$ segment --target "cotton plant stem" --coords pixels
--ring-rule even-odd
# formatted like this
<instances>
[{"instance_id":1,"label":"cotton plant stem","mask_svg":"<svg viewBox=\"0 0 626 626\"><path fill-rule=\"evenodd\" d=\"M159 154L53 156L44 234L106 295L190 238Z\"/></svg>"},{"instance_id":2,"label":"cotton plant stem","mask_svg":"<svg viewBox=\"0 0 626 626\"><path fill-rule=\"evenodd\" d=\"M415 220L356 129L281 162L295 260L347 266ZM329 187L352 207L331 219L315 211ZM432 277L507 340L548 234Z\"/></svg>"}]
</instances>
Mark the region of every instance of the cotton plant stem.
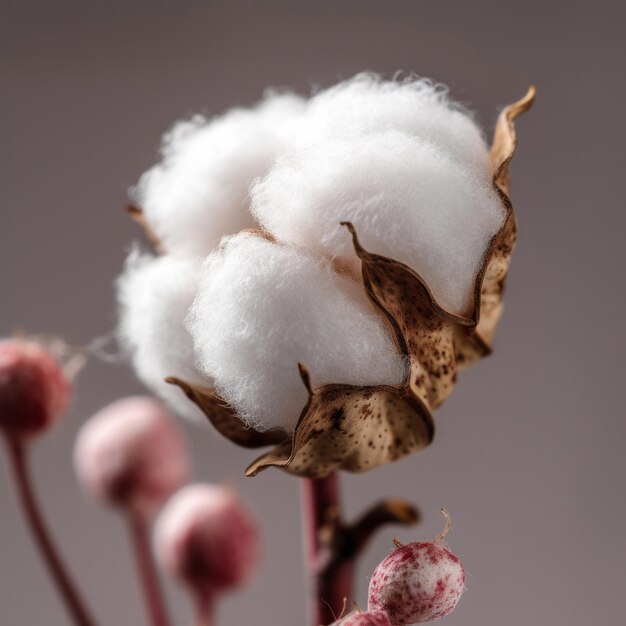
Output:
<instances>
[{"instance_id":1,"label":"cotton plant stem","mask_svg":"<svg viewBox=\"0 0 626 626\"><path fill-rule=\"evenodd\" d=\"M6 435L6 441L10 467L17 494L25 517L31 530L32 536L40 552L61 597L76 626L95 626L95 622L90 615L53 541L39 506L35 495L27 461L27 447L20 439Z\"/></svg>"},{"instance_id":2,"label":"cotton plant stem","mask_svg":"<svg viewBox=\"0 0 626 626\"><path fill-rule=\"evenodd\" d=\"M203 593L198 593L194 595L195 609L195 617L194 626L214 626L214 598L210 595Z\"/></svg>"},{"instance_id":3,"label":"cotton plant stem","mask_svg":"<svg viewBox=\"0 0 626 626\"><path fill-rule=\"evenodd\" d=\"M130 536L135 556L138 574L142 588L145 605L151 621L152 626L170 626L169 618L160 587L148 536L148 522L142 513L130 510L127 515Z\"/></svg>"},{"instance_id":4,"label":"cotton plant stem","mask_svg":"<svg viewBox=\"0 0 626 626\"><path fill-rule=\"evenodd\" d=\"M353 562L336 559L332 549L332 534L339 517L340 502L338 476L334 473L322 479L302 479L303 512L310 595L310 626L317 626L330 624L341 614L346 604L351 602L352 592Z\"/></svg>"}]
</instances>

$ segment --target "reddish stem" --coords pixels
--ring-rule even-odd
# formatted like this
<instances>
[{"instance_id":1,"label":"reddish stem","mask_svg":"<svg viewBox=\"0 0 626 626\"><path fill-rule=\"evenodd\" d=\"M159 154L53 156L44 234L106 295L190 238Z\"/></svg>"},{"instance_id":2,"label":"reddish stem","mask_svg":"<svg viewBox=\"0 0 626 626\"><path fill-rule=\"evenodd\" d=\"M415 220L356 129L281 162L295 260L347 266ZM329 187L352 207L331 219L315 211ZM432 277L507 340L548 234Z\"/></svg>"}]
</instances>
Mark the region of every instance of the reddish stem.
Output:
<instances>
[{"instance_id":1,"label":"reddish stem","mask_svg":"<svg viewBox=\"0 0 626 626\"><path fill-rule=\"evenodd\" d=\"M30 527L33 538L42 556L52 578L68 610L77 626L94 626L94 622L67 570L49 532L35 495L26 457L27 451L23 442L17 438L7 435L6 439L9 461L16 490L24 514Z\"/></svg>"},{"instance_id":2,"label":"reddish stem","mask_svg":"<svg viewBox=\"0 0 626 626\"><path fill-rule=\"evenodd\" d=\"M308 572L310 583L310 604L311 626L326 625L334 621L342 612L346 604L350 604L352 595L353 561L349 559L336 558L333 533L338 529L340 508L338 475L334 473L322 479L302 479L302 485L304 522L307 541Z\"/></svg>"},{"instance_id":3,"label":"reddish stem","mask_svg":"<svg viewBox=\"0 0 626 626\"><path fill-rule=\"evenodd\" d=\"M212 596L205 593L198 593L194 595L195 609L195 619L194 626L214 626L214 600Z\"/></svg>"},{"instance_id":4,"label":"reddish stem","mask_svg":"<svg viewBox=\"0 0 626 626\"><path fill-rule=\"evenodd\" d=\"M143 592L145 604L153 626L169 626L170 622L162 595L151 549L149 544L147 523L144 514L130 510L128 514L128 521L132 545L134 550L137 569Z\"/></svg>"}]
</instances>

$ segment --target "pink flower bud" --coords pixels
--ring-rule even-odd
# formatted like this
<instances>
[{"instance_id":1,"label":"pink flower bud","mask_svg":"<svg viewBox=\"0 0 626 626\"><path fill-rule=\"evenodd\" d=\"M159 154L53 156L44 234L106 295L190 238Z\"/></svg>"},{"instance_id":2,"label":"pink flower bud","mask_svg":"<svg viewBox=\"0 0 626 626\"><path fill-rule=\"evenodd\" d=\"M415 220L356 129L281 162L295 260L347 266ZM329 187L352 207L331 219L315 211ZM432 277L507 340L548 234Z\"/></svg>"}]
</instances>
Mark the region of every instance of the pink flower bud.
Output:
<instances>
[{"instance_id":1,"label":"pink flower bud","mask_svg":"<svg viewBox=\"0 0 626 626\"><path fill-rule=\"evenodd\" d=\"M171 574L190 586L195 593L209 597L215 592L241 586L248 578L258 561L259 543L257 525L234 491L223 487L198 484L186 487L173 497L164 509L156 524L155 541L157 554L164 568Z\"/></svg>"},{"instance_id":2,"label":"pink flower bud","mask_svg":"<svg viewBox=\"0 0 626 626\"><path fill-rule=\"evenodd\" d=\"M0 429L10 436L25 437L36 435L53 425L68 405L71 393L71 384L63 370L62 365L46 347L32 340L20 339L6 339L0 341Z\"/></svg>"},{"instance_id":3,"label":"pink flower bud","mask_svg":"<svg viewBox=\"0 0 626 626\"><path fill-rule=\"evenodd\" d=\"M384 612L374 611L358 611L358 610L351 613L335 622L330 626L390 626L390 622L387 616Z\"/></svg>"},{"instance_id":4,"label":"pink flower bud","mask_svg":"<svg viewBox=\"0 0 626 626\"><path fill-rule=\"evenodd\" d=\"M464 590L465 572L459 558L438 541L416 542L400 547L381 562L374 572L369 587L369 609L383 611L387 613L392 626L425 622L446 616L454 609Z\"/></svg>"},{"instance_id":5,"label":"pink flower bud","mask_svg":"<svg viewBox=\"0 0 626 626\"><path fill-rule=\"evenodd\" d=\"M98 500L112 505L131 508L142 513L148 513L158 506L183 484L188 477L189 467L186 445L173 420L160 403L150 397L130 397L118 401L104 408L83 425L76 442L75 451L75 466L77 474L88 493Z\"/></svg>"}]
</instances>

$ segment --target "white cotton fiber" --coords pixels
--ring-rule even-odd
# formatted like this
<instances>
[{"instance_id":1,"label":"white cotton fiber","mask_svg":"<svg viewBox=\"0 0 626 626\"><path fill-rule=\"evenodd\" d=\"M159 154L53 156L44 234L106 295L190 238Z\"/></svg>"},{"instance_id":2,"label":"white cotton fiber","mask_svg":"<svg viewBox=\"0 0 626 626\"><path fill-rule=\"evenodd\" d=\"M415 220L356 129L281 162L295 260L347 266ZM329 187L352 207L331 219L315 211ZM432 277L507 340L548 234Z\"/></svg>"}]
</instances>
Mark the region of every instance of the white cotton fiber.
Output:
<instances>
[{"instance_id":1,"label":"white cotton fiber","mask_svg":"<svg viewBox=\"0 0 626 626\"><path fill-rule=\"evenodd\" d=\"M276 428L292 431L307 400L307 393L298 373L297 363L301 362L309 369L314 387L325 383L370 384L400 384L404 378L405 364L379 318L370 308L363 292L356 289L351 280L338 275L303 251L293 247L271 243L259 237L244 233L228 239L220 249L209 256L204 264L199 289L188 322L200 368L213 379L220 395L233 406L245 421L259 429Z\"/></svg>"},{"instance_id":2,"label":"white cotton fiber","mask_svg":"<svg viewBox=\"0 0 626 626\"><path fill-rule=\"evenodd\" d=\"M155 257L147 254L143 255L135 250L128 257L124 272L118 281L118 298L120 311L118 332L121 343L131 358L138 377L157 394L167 401L175 411L188 417L200 417L200 411L187 399L179 388L163 381L168 376L177 376L189 382L210 386L211 382L201 376L194 367L192 340L184 324L184 320L196 294L201 260L167 256Z\"/></svg>"},{"instance_id":3,"label":"white cotton fiber","mask_svg":"<svg viewBox=\"0 0 626 626\"><path fill-rule=\"evenodd\" d=\"M451 101L442 87L420 79L385 81L373 74L363 74L315 94L309 101L292 94L270 94L252 109L237 108L210 120L200 116L176 124L163 140L161 161L141 177L133 198L166 251L163 257L131 255L119 284L120 338L132 356L139 377L183 413L200 414L178 389L161 382L168 374L215 388L246 422L262 430L276 427L292 432L308 396L297 370L298 361L309 369L315 387L327 383L366 384L401 384L407 367L380 318L368 303L361 284L330 270L330 260L358 275L359 265L349 232L339 222L352 221L365 249L406 263L423 277L439 304L452 313L467 314L477 272L489 243L503 223L504 211L492 185L488 151L480 130L467 110ZM280 241L276 244L239 230L260 225ZM229 234L221 248L215 246Z\"/></svg>"},{"instance_id":4,"label":"white cotton fiber","mask_svg":"<svg viewBox=\"0 0 626 626\"><path fill-rule=\"evenodd\" d=\"M253 179L265 173L279 153L285 151L293 135L293 126L305 106L304 100L293 94L271 93L253 109L236 108L219 117L209 119L196 115L189 121L178 122L164 137L161 149L162 161L143 174L133 194L135 203L141 208L148 223L167 251L178 254L206 255L215 247L223 235L236 233L243 229L254 225L249 212L249 185Z\"/></svg>"},{"instance_id":5,"label":"white cotton fiber","mask_svg":"<svg viewBox=\"0 0 626 626\"><path fill-rule=\"evenodd\" d=\"M307 110L305 123L300 126L301 141L311 143L320 143L329 139L352 137L393 130L427 141L467 166L478 170L487 171L489 167L487 150L481 131L468 111L450 99L444 86L425 79L410 77L404 80L384 80L374 73L361 73L350 79L317 93L310 101Z\"/></svg>"},{"instance_id":6,"label":"white cotton fiber","mask_svg":"<svg viewBox=\"0 0 626 626\"><path fill-rule=\"evenodd\" d=\"M362 244L369 251L396 259L408 265L423 277L441 306L453 313L464 313L471 300L474 277L490 240L502 224L504 213L489 176L481 176L433 144L394 130L328 141L283 155L266 177L259 181L253 191L253 210L260 223L280 240L301 246L319 256L341 257L357 266L350 235L340 222L351 221L356 228Z\"/></svg>"}]
</instances>

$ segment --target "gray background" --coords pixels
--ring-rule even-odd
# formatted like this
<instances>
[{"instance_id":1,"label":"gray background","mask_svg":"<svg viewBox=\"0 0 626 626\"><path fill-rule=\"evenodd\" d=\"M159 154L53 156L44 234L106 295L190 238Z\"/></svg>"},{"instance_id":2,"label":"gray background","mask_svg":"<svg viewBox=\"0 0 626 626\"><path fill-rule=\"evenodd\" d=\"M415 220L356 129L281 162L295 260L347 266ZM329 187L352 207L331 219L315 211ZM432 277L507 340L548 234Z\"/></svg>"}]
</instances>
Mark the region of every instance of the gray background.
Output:
<instances>
[{"instance_id":1,"label":"gray background","mask_svg":"<svg viewBox=\"0 0 626 626\"><path fill-rule=\"evenodd\" d=\"M78 345L113 328L115 317L112 283L136 230L122 211L127 187L154 161L160 133L179 117L255 101L266 85L290 86L303 91L370 68L390 75L397 69L412 70L451 84L453 96L471 104L489 131L501 106L521 96L532 81L540 87L537 105L519 124L520 149L513 166L513 198L520 224L520 239L510 276L506 314L499 331L495 355L464 374L454 394L437 415L438 437L430 449L372 473L344 478L346 509L352 515L380 496L393 494L416 500L426 516L422 527L397 534L403 539L434 537L440 527L439 506L446 505L453 514L455 527L449 541L467 566L468 588L449 626L624 625L624 471L623 360L626 353L622 323L624 250L623 167L625 84L624 5L619 3L409 1L214 2L28 1L4 3L0 20L1 118L0 332L7 335L17 326L35 332L55 332ZM142 389L128 369L95 361L81 374L73 407L65 422L33 450L42 496L56 532L103 624L129 625L145 623L128 554L124 528L115 516L83 501L72 472L70 449L77 428L93 411L117 397ZM234 482L259 515L265 533L265 560L256 582L245 592L222 602L220 624L304 625L297 480L274 471L246 480L241 471L253 455L213 436L208 427L188 427L200 479ZM3 470L0 482L0 623L4 626L62 625L68 623L25 533ZM358 571L359 603L364 606L368 574L391 547L392 529L376 539ZM167 583L179 625L189 621L184 593Z\"/></svg>"}]
</instances>

